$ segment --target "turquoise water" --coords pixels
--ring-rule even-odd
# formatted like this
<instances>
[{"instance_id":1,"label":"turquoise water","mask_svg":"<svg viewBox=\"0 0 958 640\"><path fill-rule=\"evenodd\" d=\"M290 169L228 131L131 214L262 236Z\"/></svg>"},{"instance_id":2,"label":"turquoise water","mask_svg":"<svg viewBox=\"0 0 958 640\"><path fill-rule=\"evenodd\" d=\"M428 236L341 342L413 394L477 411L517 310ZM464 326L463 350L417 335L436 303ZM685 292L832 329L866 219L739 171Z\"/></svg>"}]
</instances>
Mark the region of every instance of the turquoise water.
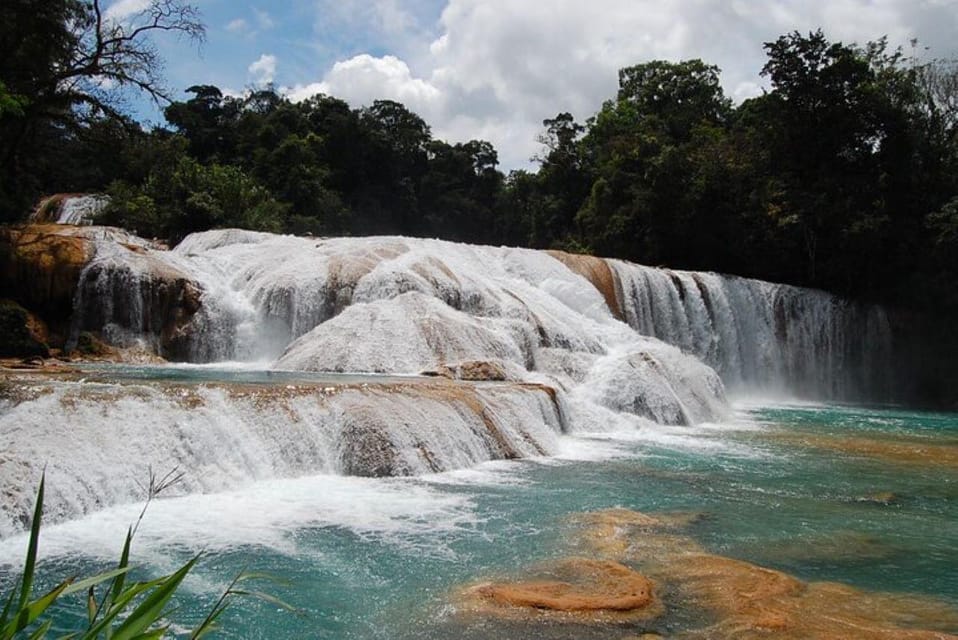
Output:
<instances>
[{"instance_id":1,"label":"turquoise water","mask_svg":"<svg viewBox=\"0 0 958 640\"><path fill-rule=\"evenodd\" d=\"M743 407L729 425L657 429L642 433L568 438L564 454L552 459L488 464L479 469L416 479L379 480L323 477L261 483L229 494L162 499L150 505L133 549L142 576L168 571L200 550L205 554L173 619L185 627L200 619L229 579L239 571L262 571L283 579L283 583L256 585L297 607L297 615L256 600L236 600L224 616L223 638L333 638L362 639L534 637L621 637L645 629L668 635L694 623L694 615L672 608L660 619L628 630L542 624L538 627L458 616L453 593L463 585L504 576L518 576L535 563L579 552L570 518L580 512L619 506L649 513L682 511L703 514L686 532L712 552L785 571L807 581L838 581L865 590L928 594L958 607L958 415L832 406ZM43 575L58 576L106 568L138 506L113 509L43 531ZM0 540L0 562L11 562L22 552L23 538ZM63 606L57 620L62 631L78 623ZM11 577L8 566L0 578L5 586Z\"/></svg>"}]
</instances>

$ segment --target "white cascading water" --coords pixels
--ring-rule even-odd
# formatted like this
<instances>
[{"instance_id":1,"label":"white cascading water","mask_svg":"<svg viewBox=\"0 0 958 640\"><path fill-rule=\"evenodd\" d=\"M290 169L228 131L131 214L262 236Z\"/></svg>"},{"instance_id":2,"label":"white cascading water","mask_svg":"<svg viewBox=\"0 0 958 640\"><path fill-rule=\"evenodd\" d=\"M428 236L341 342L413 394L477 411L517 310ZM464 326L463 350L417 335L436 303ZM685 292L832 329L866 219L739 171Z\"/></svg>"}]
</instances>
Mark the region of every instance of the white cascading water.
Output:
<instances>
[{"instance_id":1,"label":"white cascading water","mask_svg":"<svg viewBox=\"0 0 958 640\"><path fill-rule=\"evenodd\" d=\"M312 384L254 385L192 385L59 382L34 387L29 398L3 409L0 425L5 440L0 462L4 490L0 496L0 539L23 529L32 512L36 482L44 468L47 480L44 518L49 521L68 520L107 506L142 501L149 467L161 474L175 468L185 475L167 494L221 491L246 486L259 480L319 474L344 474L364 476L411 475L469 467L491 459L526 457L553 453L564 423L561 411L545 389L491 385L465 388L449 381L431 381L398 385L365 384L328 386Z\"/></svg>"},{"instance_id":2,"label":"white cascading water","mask_svg":"<svg viewBox=\"0 0 958 640\"><path fill-rule=\"evenodd\" d=\"M158 383L51 383L41 392L13 395L0 404L0 435L10 445L0 453L0 481L7 490L0 498L0 536L22 527L41 467L47 464L53 519L68 518L143 495L137 485L147 465L162 471L176 465L187 474L181 492L219 491L257 480L321 473L404 475L468 467L485 460L555 453L558 434L654 428L654 424L683 425L715 420L725 415L724 387L719 375L695 356L713 364L732 385L842 394L846 381L815 383L815 376L834 376L851 362L848 311L834 298L821 293L708 274L672 273L610 260L626 322L616 319L597 287L546 252L396 237L315 239L221 229L192 235L170 252L105 230L78 286L72 332L95 329L112 340L169 349L166 308L172 291L186 282L200 292L200 309L177 328L177 354L194 362L247 361L262 369L409 374L477 361L493 364L506 382L369 384L366 388L268 385L255 394L223 381L209 387ZM867 329L883 340L879 316Z\"/></svg>"},{"instance_id":3,"label":"white cascading water","mask_svg":"<svg viewBox=\"0 0 958 640\"><path fill-rule=\"evenodd\" d=\"M67 225L92 225L97 217L106 207L110 201L110 197L102 194L57 194L43 199L29 218L31 222L51 222Z\"/></svg>"},{"instance_id":4,"label":"white cascading water","mask_svg":"<svg viewBox=\"0 0 958 640\"><path fill-rule=\"evenodd\" d=\"M94 194L66 198L62 201L58 218L56 222L60 224L83 225L92 224L98 214L102 212L109 202L108 196Z\"/></svg>"},{"instance_id":5,"label":"white cascading water","mask_svg":"<svg viewBox=\"0 0 958 640\"><path fill-rule=\"evenodd\" d=\"M614 271L626 321L640 333L658 338L698 357L717 370L731 391L786 394L812 399L863 400L887 397L892 383L892 334L886 314L879 306L854 303L821 291L711 273L674 271L609 260Z\"/></svg>"}]
</instances>

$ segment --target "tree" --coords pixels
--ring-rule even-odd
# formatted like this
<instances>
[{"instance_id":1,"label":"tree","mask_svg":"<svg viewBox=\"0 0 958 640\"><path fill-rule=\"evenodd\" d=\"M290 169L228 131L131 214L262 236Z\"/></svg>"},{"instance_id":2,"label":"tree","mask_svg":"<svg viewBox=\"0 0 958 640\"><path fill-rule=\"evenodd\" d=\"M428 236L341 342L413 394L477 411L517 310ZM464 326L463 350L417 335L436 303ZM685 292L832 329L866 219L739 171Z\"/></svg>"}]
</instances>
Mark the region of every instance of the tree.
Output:
<instances>
[{"instance_id":1,"label":"tree","mask_svg":"<svg viewBox=\"0 0 958 640\"><path fill-rule=\"evenodd\" d=\"M914 170L930 160L928 149L922 149L919 140L925 137L918 107L919 92L914 71L905 65L900 50L889 51L883 39L862 47L829 42L820 30L804 35L795 31L765 45L769 59L762 72L771 79L773 91L750 104L752 114L760 123L757 143L767 150L766 174L778 176L781 187L777 205L771 209L784 240L802 249L788 260L796 267L789 279L799 283L845 292L881 292L915 248L909 244L920 233L924 195L914 176L934 173L930 166Z\"/></svg>"},{"instance_id":2,"label":"tree","mask_svg":"<svg viewBox=\"0 0 958 640\"><path fill-rule=\"evenodd\" d=\"M701 148L715 144L713 140L723 132L732 109L718 82L718 69L699 60L690 60L677 63L657 61L631 66L619 71L620 87L616 99L605 103L599 113L589 121L587 133L581 143L582 161L595 179L576 217L585 244L593 246L600 254L617 256L647 262L689 267L692 257L690 238L711 226L702 224L703 216L708 216L716 203L706 200L715 190L696 185L697 159L702 158Z\"/></svg>"},{"instance_id":3,"label":"tree","mask_svg":"<svg viewBox=\"0 0 958 640\"><path fill-rule=\"evenodd\" d=\"M188 139L190 153L196 158L204 162L216 158L223 158L231 153L235 144L234 127L241 110L240 100L229 98L225 98L219 88L211 85L195 85L186 89L186 93L191 93L194 97L185 102L173 102L164 109L164 115L167 121Z\"/></svg>"},{"instance_id":4,"label":"tree","mask_svg":"<svg viewBox=\"0 0 958 640\"><path fill-rule=\"evenodd\" d=\"M9 219L23 213L25 204L44 186L36 178L37 167L54 160L38 155L35 139L84 127L92 120L104 117L124 121L118 105L123 90L132 89L144 93L156 101L167 100L160 76L163 66L150 36L159 33L171 33L198 40L203 37L204 29L193 6L177 0L149 0L141 11L129 16L117 16L104 9L100 0L8 0L4 6L4 19L0 25L0 81L4 88L0 95L5 106L0 112L0 162L3 166L0 217Z\"/></svg>"},{"instance_id":5,"label":"tree","mask_svg":"<svg viewBox=\"0 0 958 640\"><path fill-rule=\"evenodd\" d=\"M633 106L636 114L644 118L657 118L665 124L671 136L679 140L687 138L696 124L702 122L720 122L728 116L731 108L731 101L725 97L720 84L718 67L706 64L697 58L676 63L658 60L623 68L619 72L619 89L617 99L619 103L627 103Z\"/></svg>"},{"instance_id":6,"label":"tree","mask_svg":"<svg viewBox=\"0 0 958 640\"><path fill-rule=\"evenodd\" d=\"M466 143L449 144L441 141L432 141L428 148L428 169L421 182L419 205L423 215L423 226L415 231L421 233L461 241L487 243L496 241L496 207L503 185L503 176L496 168L498 161L497 153L488 141L472 140Z\"/></svg>"}]
</instances>

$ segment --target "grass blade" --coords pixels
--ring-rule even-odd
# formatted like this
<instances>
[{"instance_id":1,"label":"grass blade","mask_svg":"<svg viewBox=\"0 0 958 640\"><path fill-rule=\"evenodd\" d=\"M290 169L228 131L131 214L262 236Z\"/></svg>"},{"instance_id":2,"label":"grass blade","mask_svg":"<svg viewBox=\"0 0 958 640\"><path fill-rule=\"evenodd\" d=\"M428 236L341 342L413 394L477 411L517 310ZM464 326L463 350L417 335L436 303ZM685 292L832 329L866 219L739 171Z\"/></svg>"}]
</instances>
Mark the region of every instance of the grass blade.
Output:
<instances>
[{"instance_id":1,"label":"grass blade","mask_svg":"<svg viewBox=\"0 0 958 640\"><path fill-rule=\"evenodd\" d=\"M1 615L0 613L0 628L5 627L7 622L8 617L12 604L15 599L17 592L16 588L12 589L4 607Z\"/></svg>"},{"instance_id":2,"label":"grass blade","mask_svg":"<svg viewBox=\"0 0 958 640\"><path fill-rule=\"evenodd\" d=\"M94 588L92 585L88 590L87 599L87 605L88 625L92 625L96 617L98 609Z\"/></svg>"},{"instance_id":3,"label":"grass blade","mask_svg":"<svg viewBox=\"0 0 958 640\"><path fill-rule=\"evenodd\" d=\"M18 610L22 612L26 607L31 594L38 548L38 543L42 514L42 508L44 496L45 470L41 477L37 493L35 508L33 518L22 580Z\"/></svg>"},{"instance_id":4,"label":"grass blade","mask_svg":"<svg viewBox=\"0 0 958 640\"><path fill-rule=\"evenodd\" d=\"M300 611L277 597L259 591L239 590L234 590L230 593L236 595L255 598L275 605L285 610L296 613L300 613Z\"/></svg>"},{"instance_id":5,"label":"grass blade","mask_svg":"<svg viewBox=\"0 0 958 640\"><path fill-rule=\"evenodd\" d=\"M67 595L88 589L112 578L120 576L128 572L129 568L117 569L102 573L82 580L69 585L63 593L63 595Z\"/></svg>"},{"instance_id":6,"label":"grass blade","mask_svg":"<svg viewBox=\"0 0 958 640\"><path fill-rule=\"evenodd\" d=\"M29 640L41 640L46 637L46 635L52 625L52 620L47 620L29 636Z\"/></svg>"},{"instance_id":7,"label":"grass blade","mask_svg":"<svg viewBox=\"0 0 958 640\"><path fill-rule=\"evenodd\" d=\"M118 617L132 600L141 594L155 587L162 585L170 576L166 576L152 581L141 583L135 583L125 588L120 596L95 624L88 628L81 637L85 640L92 640L100 637L100 634L105 632L109 634L109 626L116 617Z\"/></svg>"},{"instance_id":8,"label":"grass blade","mask_svg":"<svg viewBox=\"0 0 958 640\"><path fill-rule=\"evenodd\" d=\"M179 586L182 581L200 557L196 556L154 589L115 631L112 636L116 640L131 640L142 633L159 619L167 602Z\"/></svg>"},{"instance_id":9,"label":"grass blade","mask_svg":"<svg viewBox=\"0 0 958 640\"><path fill-rule=\"evenodd\" d=\"M169 628L168 626L163 627L146 632L133 637L131 640L158 640L164 637Z\"/></svg>"},{"instance_id":10,"label":"grass blade","mask_svg":"<svg viewBox=\"0 0 958 640\"><path fill-rule=\"evenodd\" d=\"M132 527L129 527L117 569L126 569L128 566L130 550L133 532ZM119 575L115 581L110 592L110 599L115 601L123 589L125 579L124 575Z\"/></svg>"},{"instance_id":11,"label":"grass blade","mask_svg":"<svg viewBox=\"0 0 958 640\"><path fill-rule=\"evenodd\" d=\"M0 630L0 637L7 639L11 638L34 622L62 593L69 585L72 579L62 582L62 583L43 596L29 603L22 608L15 619L10 621L4 629Z\"/></svg>"}]
</instances>

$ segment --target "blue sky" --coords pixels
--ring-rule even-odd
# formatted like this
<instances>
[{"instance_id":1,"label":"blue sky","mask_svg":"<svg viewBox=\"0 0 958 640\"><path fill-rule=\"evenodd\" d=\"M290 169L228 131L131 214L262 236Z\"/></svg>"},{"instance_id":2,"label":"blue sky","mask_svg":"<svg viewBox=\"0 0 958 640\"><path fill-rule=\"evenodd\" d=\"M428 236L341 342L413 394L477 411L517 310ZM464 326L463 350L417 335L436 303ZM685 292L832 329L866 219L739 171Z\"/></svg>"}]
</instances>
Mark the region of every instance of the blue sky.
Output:
<instances>
[{"instance_id":1,"label":"blue sky","mask_svg":"<svg viewBox=\"0 0 958 640\"><path fill-rule=\"evenodd\" d=\"M189 43L166 38L156 42L166 62L165 77L175 96L192 84L212 84L236 94L269 81L296 100L321 91L360 106L378 98L398 99L431 124L434 136L452 141L486 139L497 147L503 170L529 166L529 158L540 149L535 139L544 119L566 110L583 122L615 93L618 68L653 59L701 58L722 68L723 88L736 102L759 93L765 82L758 74L765 61L761 44L789 31L823 28L830 39L863 43L885 35L897 46L917 37L923 46L916 51L925 56L958 58L958 0L296 0L265 2L257 0L195 0L207 29L207 40L199 49ZM127 14L148 0L114 0L110 9L117 15ZM158 111L133 102L142 119L161 121Z\"/></svg>"}]
</instances>

